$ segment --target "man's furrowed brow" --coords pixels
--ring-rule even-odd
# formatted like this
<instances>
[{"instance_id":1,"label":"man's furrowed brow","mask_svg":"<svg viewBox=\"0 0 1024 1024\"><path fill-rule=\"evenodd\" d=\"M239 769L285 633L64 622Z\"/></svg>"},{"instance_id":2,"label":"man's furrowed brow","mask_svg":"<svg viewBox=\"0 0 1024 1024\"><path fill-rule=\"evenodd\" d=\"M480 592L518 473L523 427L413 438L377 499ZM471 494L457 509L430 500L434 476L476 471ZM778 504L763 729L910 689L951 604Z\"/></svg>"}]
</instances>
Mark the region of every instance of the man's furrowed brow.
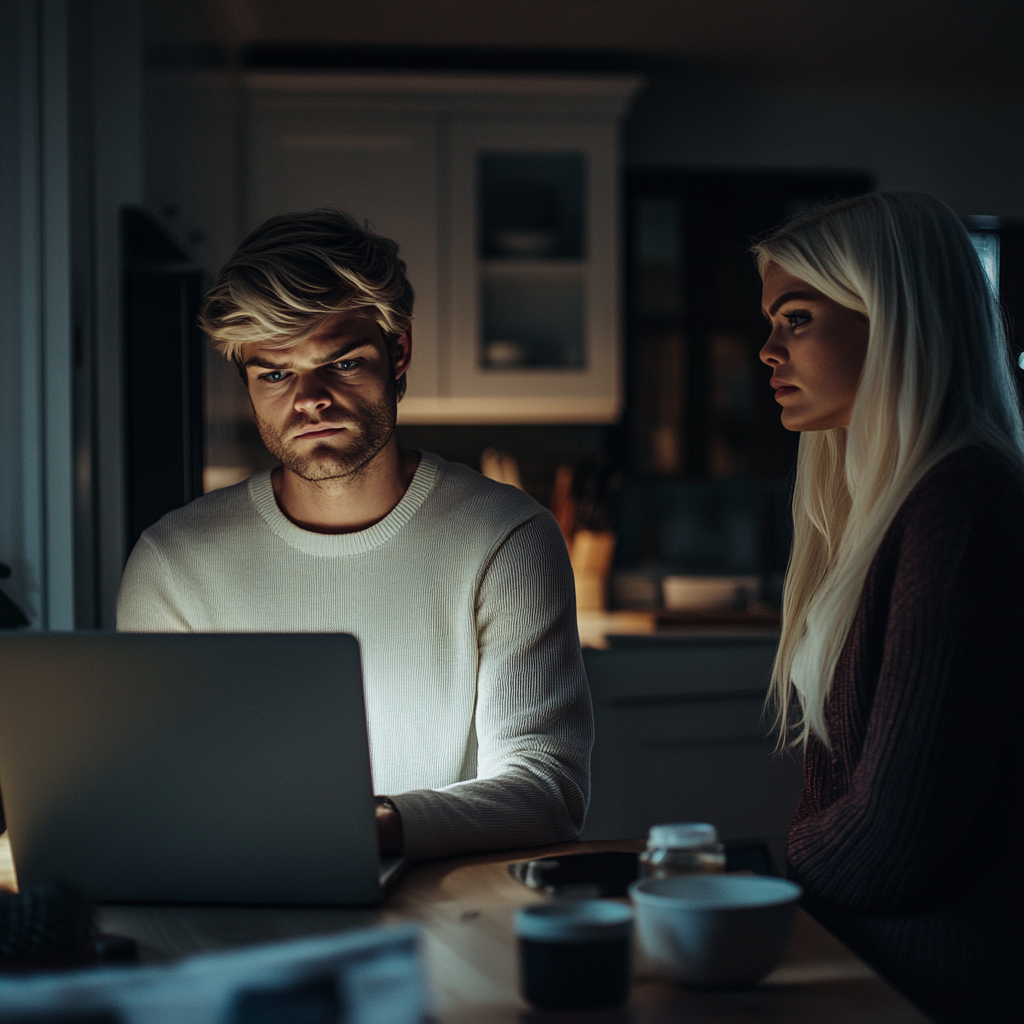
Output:
<instances>
[{"instance_id":1,"label":"man's furrowed brow","mask_svg":"<svg viewBox=\"0 0 1024 1024\"><path fill-rule=\"evenodd\" d=\"M288 362L282 363L277 363L259 356L253 356L246 359L243 364L246 367L253 366L273 370L286 370L292 368L292 364Z\"/></svg>"},{"instance_id":2,"label":"man's furrowed brow","mask_svg":"<svg viewBox=\"0 0 1024 1024\"><path fill-rule=\"evenodd\" d=\"M325 365L337 361L358 348L374 345L374 339L370 337L350 339L330 353L318 359L314 365ZM245 359L243 365L247 367L252 366L272 370L289 370L294 368L294 364L290 362L276 362L265 357L255 355Z\"/></svg>"},{"instance_id":3,"label":"man's furrowed brow","mask_svg":"<svg viewBox=\"0 0 1024 1024\"><path fill-rule=\"evenodd\" d=\"M340 360L353 351L362 347L374 345L374 339L369 337L363 338L354 338L349 340L340 347L317 361L317 365L325 365Z\"/></svg>"}]
</instances>

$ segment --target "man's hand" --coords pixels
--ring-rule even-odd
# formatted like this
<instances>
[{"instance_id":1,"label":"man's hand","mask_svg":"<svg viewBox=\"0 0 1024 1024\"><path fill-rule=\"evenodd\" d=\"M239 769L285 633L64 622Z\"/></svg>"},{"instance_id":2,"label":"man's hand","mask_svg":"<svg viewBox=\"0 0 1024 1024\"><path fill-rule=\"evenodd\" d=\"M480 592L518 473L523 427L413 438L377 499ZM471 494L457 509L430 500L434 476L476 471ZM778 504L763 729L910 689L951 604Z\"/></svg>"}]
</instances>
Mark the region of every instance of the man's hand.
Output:
<instances>
[{"instance_id":1,"label":"man's hand","mask_svg":"<svg viewBox=\"0 0 1024 1024\"><path fill-rule=\"evenodd\" d=\"M400 815L394 804L386 797L377 797L376 816L376 824L380 854L401 854L404 842L403 829Z\"/></svg>"}]
</instances>

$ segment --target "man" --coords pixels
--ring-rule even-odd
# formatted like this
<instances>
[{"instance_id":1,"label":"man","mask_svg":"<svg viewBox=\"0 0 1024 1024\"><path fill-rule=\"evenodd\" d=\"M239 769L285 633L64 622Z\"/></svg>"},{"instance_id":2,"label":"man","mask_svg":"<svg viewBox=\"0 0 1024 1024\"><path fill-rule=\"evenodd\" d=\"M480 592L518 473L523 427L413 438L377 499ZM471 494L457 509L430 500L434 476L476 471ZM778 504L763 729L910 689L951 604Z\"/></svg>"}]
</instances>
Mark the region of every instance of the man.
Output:
<instances>
[{"instance_id":1,"label":"man","mask_svg":"<svg viewBox=\"0 0 1024 1024\"><path fill-rule=\"evenodd\" d=\"M365 229L344 213L322 211L273 218L250 235L223 269L203 308L202 323L216 348L240 368L262 440L282 465L171 512L143 534L129 559L118 599L118 629L128 631L352 632L361 642L373 774L382 850L423 858L568 840L581 829L588 800L592 715L576 630L572 573L554 518L525 494L433 455L400 449L395 437L396 414L411 359L413 295L396 244Z\"/></svg>"}]
</instances>

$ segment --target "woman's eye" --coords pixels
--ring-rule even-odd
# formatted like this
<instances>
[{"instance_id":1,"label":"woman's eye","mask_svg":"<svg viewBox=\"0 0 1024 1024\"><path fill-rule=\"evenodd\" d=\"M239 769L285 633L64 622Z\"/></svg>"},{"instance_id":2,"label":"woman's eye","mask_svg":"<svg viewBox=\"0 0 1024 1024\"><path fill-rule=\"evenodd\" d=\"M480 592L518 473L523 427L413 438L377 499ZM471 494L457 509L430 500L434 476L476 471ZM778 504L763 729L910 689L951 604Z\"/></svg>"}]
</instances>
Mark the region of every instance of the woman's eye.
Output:
<instances>
[{"instance_id":1,"label":"woman's eye","mask_svg":"<svg viewBox=\"0 0 1024 1024\"><path fill-rule=\"evenodd\" d=\"M810 320L809 315L802 313L791 313L785 315L785 317L789 323L791 328L798 328L807 324Z\"/></svg>"}]
</instances>

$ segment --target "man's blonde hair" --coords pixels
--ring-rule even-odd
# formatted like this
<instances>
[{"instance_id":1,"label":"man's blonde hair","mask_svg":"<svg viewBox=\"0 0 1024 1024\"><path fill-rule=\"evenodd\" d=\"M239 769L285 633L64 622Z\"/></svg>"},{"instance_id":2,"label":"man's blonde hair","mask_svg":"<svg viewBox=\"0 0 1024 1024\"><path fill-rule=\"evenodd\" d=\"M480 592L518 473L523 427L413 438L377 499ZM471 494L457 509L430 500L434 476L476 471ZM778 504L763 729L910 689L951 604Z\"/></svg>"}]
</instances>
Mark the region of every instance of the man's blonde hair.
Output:
<instances>
[{"instance_id":1,"label":"man's blonde hair","mask_svg":"<svg viewBox=\"0 0 1024 1024\"><path fill-rule=\"evenodd\" d=\"M393 360L396 341L411 323L414 294L396 243L359 224L351 215L327 208L272 217L246 237L220 272L200 314L200 323L218 352L242 367L242 346L257 343L284 350L317 333L340 313L367 316L379 325ZM398 382L398 398L405 392L405 375Z\"/></svg>"}]
</instances>

